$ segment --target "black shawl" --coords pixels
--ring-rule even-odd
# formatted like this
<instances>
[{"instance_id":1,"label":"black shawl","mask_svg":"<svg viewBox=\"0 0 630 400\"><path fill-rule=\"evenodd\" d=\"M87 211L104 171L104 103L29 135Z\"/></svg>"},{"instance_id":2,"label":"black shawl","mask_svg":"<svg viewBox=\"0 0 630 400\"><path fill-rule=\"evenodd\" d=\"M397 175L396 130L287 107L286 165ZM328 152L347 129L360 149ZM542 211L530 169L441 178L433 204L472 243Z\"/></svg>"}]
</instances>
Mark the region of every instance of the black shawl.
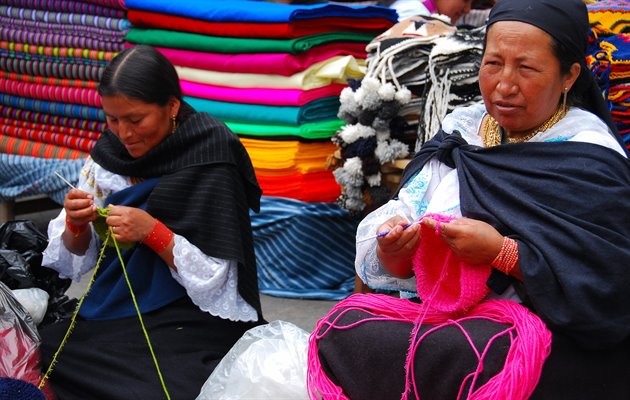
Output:
<instances>
[{"instance_id":1,"label":"black shawl","mask_svg":"<svg viewBox=\"0 0 630 400\"><path fill-rule=\"evenodd\" d=\"M92 159L106 169L117 174L142 178L161 177L149 198L147 211L168 226L173 232L184 237L207 255L219 258L238 261L238 287L240 295L261 314L255 259L249 209L259 211L261 194L249 156L237 137L220 121L205 113L194 113L173 133L142 157L133 159L109 128L100 137L91 153Z\"/></svg>"},{"instance_id":2,"label":"black shawl","mask_svg":"<svg viewBox=\"0 0 630 400\"><path fill-rule=\"evenodd\" d=\"M519 247L519 261L525 289L534 309L551 328L569 334L586 347L607 347L618 343L630 336L630 162L615 152L600 145L572 142L514 144L485 148L469 145L457 134L449 135L441 131L424 145L403 173L401 186L433 156L458 171L461 207L463 216L488 222L501 233L517 240Z\"/></svg>"}]
</instances>

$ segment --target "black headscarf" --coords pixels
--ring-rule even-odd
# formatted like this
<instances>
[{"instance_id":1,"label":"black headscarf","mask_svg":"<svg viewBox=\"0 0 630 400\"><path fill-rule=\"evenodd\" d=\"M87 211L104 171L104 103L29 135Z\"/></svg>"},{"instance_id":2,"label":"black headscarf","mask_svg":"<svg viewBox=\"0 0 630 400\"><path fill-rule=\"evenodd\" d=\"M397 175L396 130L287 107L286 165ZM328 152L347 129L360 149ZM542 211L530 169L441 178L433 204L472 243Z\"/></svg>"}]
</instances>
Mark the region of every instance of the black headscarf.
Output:
<instances>
[{"instance_id":1,"label":"black headscarf","mask_svg":"<svg viewBox=\"0 0 630 400\"><path fill-rule=\"evenodd\" d=\"M613 135L625 149L624 144L611 117L610 111L606 106L602 93L589 69L586 64L586 57L590 28L587 9L585 3L581 0L499 0L491 11L487 23L488 28L494 23L500 21L518 21L533 25L543 30L560 43L569 49L573 60L580 63L581 69L580 75L571 89L577 96L582 99L584 108L595 114L607 124Z\"/></svg>"}]
</instances>

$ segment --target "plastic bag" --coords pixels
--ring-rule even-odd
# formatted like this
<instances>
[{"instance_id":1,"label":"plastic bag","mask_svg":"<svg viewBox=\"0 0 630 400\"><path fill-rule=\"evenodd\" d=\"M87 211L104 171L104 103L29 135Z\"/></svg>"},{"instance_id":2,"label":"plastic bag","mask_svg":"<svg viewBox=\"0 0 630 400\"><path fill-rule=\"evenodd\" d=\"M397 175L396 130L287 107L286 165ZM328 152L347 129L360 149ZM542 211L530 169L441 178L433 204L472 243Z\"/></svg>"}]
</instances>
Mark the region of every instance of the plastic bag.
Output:
<instances>
[{"instance_id":1,"label":"plastic bag","mask_svg":"<svg viewBox=\"0 0 630 400\"><path fill-rule=\"evenodd\" d=\"M42 289L34 287L33 288L23 289L15 289L11 291L14 296L31 316L35 325L39 325L42 321L45 315L48 306L49 294Z\"/></svg>"},{"instance_id":2,"label":"plastic bag","mask_svg":"<svg viewBox=\"0 0 630 400\"><path fill-rule=\"evenodd\" d=\"M25 310L6 285L0 282L0 377L13 378L37 386L42 378L40 367L40 354L39 347L41 339L29 313ZM11 398L17 400L23 399L16 391ZM50 399L54 398L52 392L48 392L46 397ZM5 382L3 390L9 390L8 384Z\"/></svg>"},{"instance_id":3,"label":"plastic bag","mask_svg":"<svg viewBox=\"0 0 630 400\"><path fill-rule=\"evenodd\" d=\"M238 400L246 399L293 400L308 399L306 384L308 333L300 328L286 321L272 321L271 323L253 328L246 332L219 363L202 388L197 400Z\"/></svg>"},{"instance_id":4,"label":"plastic bag","mask_svg":"<svg viewBox=\"0 0 630 400\"><path fill-rule=\"evenodd\" d=\"M23 289L35 287L45 290L49 296L46 312L41 325L46 325L64 319L74 310L77 300L68 298L65 294L72 280L60 278L56 271L41 266L43 252L48 242L45 234L40 231L32 221L26 220L14 220L0 225L0 281L6 284L11 289Z\"/></svg>"}]
</instances>

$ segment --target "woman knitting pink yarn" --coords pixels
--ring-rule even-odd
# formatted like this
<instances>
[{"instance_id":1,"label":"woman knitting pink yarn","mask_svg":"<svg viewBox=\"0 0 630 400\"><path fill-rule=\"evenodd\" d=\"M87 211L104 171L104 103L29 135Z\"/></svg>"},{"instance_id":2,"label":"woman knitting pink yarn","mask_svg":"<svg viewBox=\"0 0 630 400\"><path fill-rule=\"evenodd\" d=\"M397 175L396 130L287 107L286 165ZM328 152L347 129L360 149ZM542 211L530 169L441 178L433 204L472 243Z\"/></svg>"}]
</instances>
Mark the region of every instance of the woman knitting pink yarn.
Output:
<instances>
[{"instance_id":1,"label":"woman knitting pink yarn","mask_svg":"<svg viewBox=\"0 0 630 400\"><path fill-rule=\"evenodd\" d=\"M350 399L626 399L630 398L630 239L630 167L626 150L585 61L590 26L585 5L581 0L501 0L492 8L487 25L486 42L478 79L484 103L455 110L443 120L441 131L421 148L403 173L401 185L393 199L367 216L358 227L356 266L359 277L373 289L401 292L401 298L376 294L352 295L320 320L310 339L308 380L311 397ZM377 239L363 240L388 230Z\"/></svg>"}]
</instances>

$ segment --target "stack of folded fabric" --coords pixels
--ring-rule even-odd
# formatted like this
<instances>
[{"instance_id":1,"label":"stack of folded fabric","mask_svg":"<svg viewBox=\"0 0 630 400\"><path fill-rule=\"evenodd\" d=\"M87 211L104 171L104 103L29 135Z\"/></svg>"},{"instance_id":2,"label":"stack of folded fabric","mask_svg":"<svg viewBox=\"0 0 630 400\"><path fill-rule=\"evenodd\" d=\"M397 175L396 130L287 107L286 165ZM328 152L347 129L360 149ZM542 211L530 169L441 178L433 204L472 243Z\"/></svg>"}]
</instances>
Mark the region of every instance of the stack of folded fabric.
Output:
<instances>
[{"instance_id":1,"label":"stack of folded fabric","mask_svg":"<svg viewBox=\"0 0 630 400\"><path fill-rule=\"evenodd\" d=\"M417 148L437 132L441 121L448 112L459 106L481 102L477 75L483 47L484 28L466 29L456 27L435 17L418 16L405 19L374 39L368 46L368 72L358 86L345 88L340 96L341 104L339 116L347 123L332 139L341 149L337 152L334 176L344 191L339 199L343 207L355 213L365 213L381 205L388 200L392 193L393 185L384 178L385 166L414 153Z\"/></svg>"},{"instance_id":2,"label":"stack of folded fabric","mask_svg":"<svg viewBox=\"0 0 630 400\"><path fill-rule=\"evenodd\" d=\"M96 91L96 85L105 66L124 46L124 38L129 26L123 7L117 0L53 0L42 2L27 0L4 0L0 12L0 200L10 200L27 195L46 194L61 204L67 186L52 173L56 171L75 182L84 158L91 149L103 128L105 119L100 107L100 99Z\"/></svg>"},{"instance_id":3,"label":"stack of folded fabric","mask_svg":"<svg viewBox=\"0 0 630 400\"><path fill-rule=\"evenodd\" d=\"M592 30L592 38L587 57L587 63L599 84L611 110L611 114L619 132L624 140L626 147L630 149L630 11L630 0L605 0L588 5L589 19Z\"/></svg>"},{"instance_id":4,"label":"stack of folded fabric","mask_svg":"<svg viewBox=\"0 0 630 400\"><path fill-rule=\"evenodd\" d=\"M326 166L326 158L337 149L330 139L344 123L338 117L340 94L350 79L361 79L365 73L366 44L393 25L397 18L395 11L384 7L335 5L331 4L293 5L262 1L232 0L196 0L180 3L164 0L127 0L128 18L133 26L127 36L128 45L148 44L156 47L176 66L186 101L199 111L205 111L224 121L241 139L250 156L263 192L261 212L252 216L261 292L290 297L342 298L351 293L354 285L354 238L357 221L334 202L341 189Z\"/></svg>"},{"instance_id":5,"label":"stack of folded fabric","mask_svg":"<svg viewBox=\"0 0 630 400\"><path fill-rule=\"evenodd\" d=\"M198 110L207 112L224 121L238 136L254 138L245 145L250 152L262 153L256 149L271 149L277 140L287 140L307 142L328 140L342 124L336 116L339 106L339 95L349 78L360 78L364 73L365 45L377 34L393 24L396 15L390 10L378 7L350 7L321 4L309 6L238 0L228 2L196 0L182 5L166 0L128 0L128 19L134 25L126 39L133 44L148 44L158 47L177 67L186 101ZM340 191L331 173L324 168L325 157L321 157L320 169L304 173L299 165L273 171L260 167L255 159L254 165L265 195L275 195L308 201L333 201ZM290 160L312 159L309 145L291 146L297 152L290 156ZM316 184L321 190L319 194L311 189ZM319 147L314 145L314 152L319 153Z\"/></svg>"}]
</instances>

